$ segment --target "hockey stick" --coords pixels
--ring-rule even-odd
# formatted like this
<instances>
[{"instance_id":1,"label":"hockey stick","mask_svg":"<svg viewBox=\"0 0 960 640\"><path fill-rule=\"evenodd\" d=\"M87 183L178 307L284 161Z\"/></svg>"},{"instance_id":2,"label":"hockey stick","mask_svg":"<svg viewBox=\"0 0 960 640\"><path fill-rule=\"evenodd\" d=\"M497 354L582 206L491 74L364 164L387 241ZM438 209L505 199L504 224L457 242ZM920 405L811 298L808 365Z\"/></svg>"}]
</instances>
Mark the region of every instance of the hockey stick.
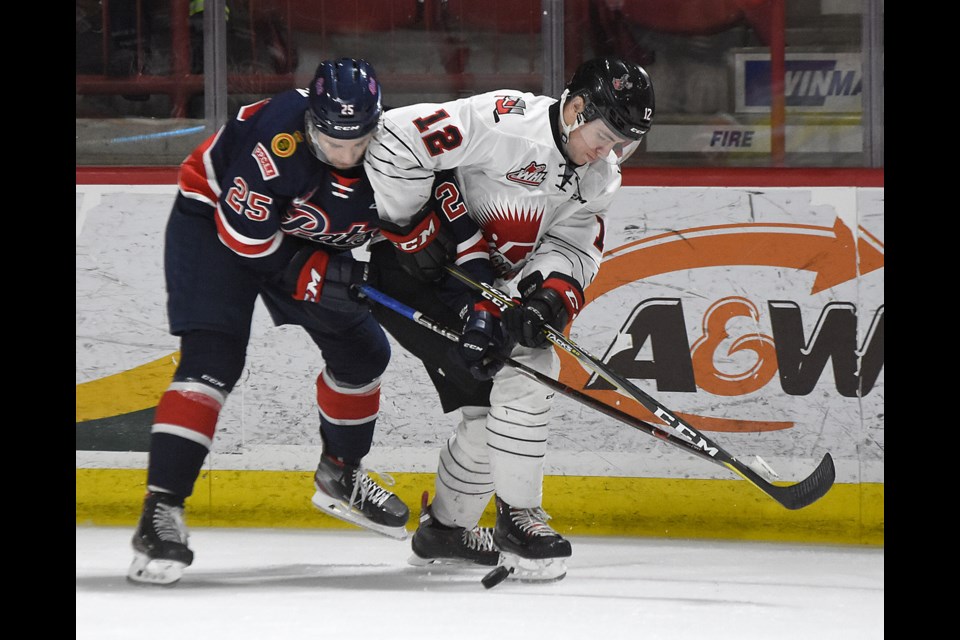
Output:
<instances>
[{"instance_id":1,"label":"hockey stick","mask_svg":"<svg viewBox=\"0 0 960 640\"><path fill-rule=\"evenodd\" d=\"M551 326L545 325L544 334L552 344L570 354L579 362L633 398L667 425L688 440L675 438L688 446L682 447L723 466L751 483L787 509L794 510L808 506L823 496L833 485L835 478L835 469L832 457L828 452L816 468L808 477L797 483L785 486L774 485L758 474L753 467L739 460L660 403L581 348ZM445 269L457 279L480 292L486 298L503 310L516 305L514 300L496 288L476 281L457 267L448 264ZM756 456L758 466L762 469L773 472L766 463ZM622 413L606 405L602 405L608 409ZM632 424L638 420L630 416Z\"/></svg>"},{"instance_id":2,"label":"hockey stick","mask_svg":"<svg viewBox=\"0 0 960 640\"><path fill-rule=\"evenodd\" d=\"M631 427L655 437L706 460L729 468L743 477L788 509L798 509L811 503L823 495L832 484L834 475L833 463L828 454L813 475L799 484L783 487L772 484L718 447L714 453L709 453L694 443L622 411L508 357L504 359L505 364L557 392L590 407ZM419 312L368 285L359 285L360 291L369 298L426 328L454 342L459 341L459 335ZM824 488L812 486L823 482ZM810 480L819 473L818 480ZM742 472L735 467L743 467ZM806 487L797 488L806 483Z\"/></svg>"},{"instance_id":3,"label":"hockey stick","mask_svg":"<svg viewBox=\"0 0 960 640\"><path fill-rule=\"evenodd\" d=\"M646 433L675 445L711 462L715 462L714 458L705 453L690 442L656 426L617 409L587 394L581 392L507 356L503 360L505 364L553 390ZM458 333L448 329L430 318L368 285L360 285L359 288L365 296L428 329L454 342L458 342L460 337Z\"/></svg>"}]
</instances>

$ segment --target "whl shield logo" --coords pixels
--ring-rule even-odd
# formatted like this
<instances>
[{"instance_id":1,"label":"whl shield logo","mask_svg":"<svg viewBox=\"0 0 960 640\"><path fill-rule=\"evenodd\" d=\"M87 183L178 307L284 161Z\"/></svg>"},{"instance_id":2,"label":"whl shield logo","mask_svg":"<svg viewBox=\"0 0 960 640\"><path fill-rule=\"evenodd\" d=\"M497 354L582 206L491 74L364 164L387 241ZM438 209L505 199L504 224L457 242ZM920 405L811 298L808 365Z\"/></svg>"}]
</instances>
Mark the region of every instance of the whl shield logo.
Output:
<instances>
[{"instance_id":1,"label":"whl shield logo","mask_svg":"<svg viewBox=\"0 0 960 640\"><path fill-rule=\"evenodd\" d=\"M821 393L846 398L864 398L872 392L884 366L884 308L882 304L870 315L859 314L853 302L831 299L812 313L797 300L781 299L757 300L748 295L716 295L699 318L683 305L696 306L710 290L697 288L695 300L672 297L639 297L601 358L612 369L642 386L655 384L657 391L713 396L710 406L738 407L751 394L766 406L779 397L810 396L812 402L823 401ZM809 295L821 293L883 267L883 244L860 226L857 239L839 217L832 227L792 224L732 224L679 230L616 247L605 254L603 266L588 292L585 307L618 287L669 273L716 267L767 267L815 273ZM632 399L623 397L608 381L583 369L575 359L561 350L561 381L646 420L652 415ZM720 415L682 415L706 431L759 432L792 428L795 423L785 420L745 420L720 410ZM822 377L832 375L832 385L820 382Z\"/></svg>"},{"instance_id":2,"label":"whl shield logo","mask_svg":"<svg viewBox=\"0 0 960 640\"><path fill-rule=\"evenodd\" d=\"M532 186L539 186L546 178L546 164L542 164L531 161L526 167L506 173L506 178L511 181L521 184Z\"/></svg>"}]
</instances>

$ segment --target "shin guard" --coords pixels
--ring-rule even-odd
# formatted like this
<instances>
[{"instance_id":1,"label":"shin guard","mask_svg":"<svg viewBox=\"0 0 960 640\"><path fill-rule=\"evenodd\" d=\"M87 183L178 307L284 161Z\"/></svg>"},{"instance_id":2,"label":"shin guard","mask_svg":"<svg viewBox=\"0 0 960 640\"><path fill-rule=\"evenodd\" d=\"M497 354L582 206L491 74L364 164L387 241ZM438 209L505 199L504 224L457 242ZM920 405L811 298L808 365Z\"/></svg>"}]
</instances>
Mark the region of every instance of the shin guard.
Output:
<instances>
[{"instance_id":1,"label":"shin guard","mask_svg":"<svg viewBox=\"0 0 960 640\"><path fill-rule=\"evenodd\" d=\"M470 530L477 525L494 490L486 441L487 407L462 407L462 419L457 429L441 451L435 485L435 495L432 507L433 514L443 525L464 527Z\"/></svg>"}]
</instances>

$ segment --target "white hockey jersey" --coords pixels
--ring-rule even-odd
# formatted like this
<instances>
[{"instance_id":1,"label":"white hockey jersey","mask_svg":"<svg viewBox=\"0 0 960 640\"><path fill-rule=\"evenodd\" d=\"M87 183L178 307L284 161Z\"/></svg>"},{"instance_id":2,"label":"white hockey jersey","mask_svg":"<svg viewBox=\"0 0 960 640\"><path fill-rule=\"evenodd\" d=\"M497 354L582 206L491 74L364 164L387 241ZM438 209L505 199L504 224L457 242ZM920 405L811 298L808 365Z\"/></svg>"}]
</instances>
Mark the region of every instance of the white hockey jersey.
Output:
<instances>
[{"instance_id":1,"label":"white hockey jersey","mask_svg":"<svg viewBox=\"0 0 960 640\"><path fill-rule=\"evenodd\" d=\"M408 223L430 197L435 170L455 169L469 216L481 230L497 277L505 281L539 270L544 279L554 272L570 277L586 289L599 270L604 240L604 214L621 183L620 168L602 161L577 167L570 164L561 150L558 100L513 90L500 90L444 103L423 103L385 111L381 130L370 145L365 158L366 173L374 188L379 216L400 225Z\"/></svg>"}]
</instances>

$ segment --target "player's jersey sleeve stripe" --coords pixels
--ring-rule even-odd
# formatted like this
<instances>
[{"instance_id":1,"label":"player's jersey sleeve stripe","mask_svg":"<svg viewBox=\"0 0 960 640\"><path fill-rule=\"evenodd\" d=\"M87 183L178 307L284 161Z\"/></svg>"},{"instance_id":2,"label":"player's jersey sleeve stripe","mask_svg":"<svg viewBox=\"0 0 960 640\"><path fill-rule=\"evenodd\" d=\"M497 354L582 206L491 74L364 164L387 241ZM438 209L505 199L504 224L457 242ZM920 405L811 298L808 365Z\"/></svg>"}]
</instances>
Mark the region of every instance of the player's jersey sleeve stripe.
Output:
<instances>
[{"instance_id":1,"label":"player's jersey sleeve stripe","mask_svg":"<svg viewBox=\"0 0 960 640\"><path fill-rule=\"evenodd\" d=\"M390 135L391 139L401 146L404 150L399 153L390 148L390 140L381 137L383 144L383 149L390 153L395 158L401 158L408 161L413 159L417 163L416 167L421 169L425 168L417 153L400 136L397 132L391 129L387 122L384 122L384 132ZM387 162L392 165L396 166L395 162L380 159L383 162ZM411 169L416 168L411 165ZM396 168L403 170L399 167Z\"/></svg>"},{"instance_id":2,"label":"player's jersey sleeve stripe","mask_svg":"<svg viewBox=\"0 0 960 640\"><path fill-rule=\"evenodd\" d=\"M274 253L280 245L283 239L283 233L279 230L266 239L249 238L240 234L227 223L220 207L218 206L214 217L217 225L218 235L223 244L239 255L250 258L260 258L268 256Z\"/></svg>"},{"instance_id":3,"label":"player's jersey sleeve stripe","mask_svg":"<svg viewBox=\"0 0 960 640\"><path fill-rule=\"evenodd\" d=\"M455 262L459 267L465 263L478 258L489 260L489 249L487 244L480 231L477 231L471 238L457 245L457 254Z\"/></svg>"},{"instance_id":4,"label":"player's jersey sleeve stripe","mask_svg":"<svg viewBox=\"0 0 960 640\"><path fill-rule=\"evenodd\" d=\"M181 192L185 197L203 202L214 207L219 197L220 191L216 179L216 174L210 158L210 153L222 133L223 127L217 133L209 138L193 152L181 165L179 174L178 185Z\"/></svg>"}]
</instances>

